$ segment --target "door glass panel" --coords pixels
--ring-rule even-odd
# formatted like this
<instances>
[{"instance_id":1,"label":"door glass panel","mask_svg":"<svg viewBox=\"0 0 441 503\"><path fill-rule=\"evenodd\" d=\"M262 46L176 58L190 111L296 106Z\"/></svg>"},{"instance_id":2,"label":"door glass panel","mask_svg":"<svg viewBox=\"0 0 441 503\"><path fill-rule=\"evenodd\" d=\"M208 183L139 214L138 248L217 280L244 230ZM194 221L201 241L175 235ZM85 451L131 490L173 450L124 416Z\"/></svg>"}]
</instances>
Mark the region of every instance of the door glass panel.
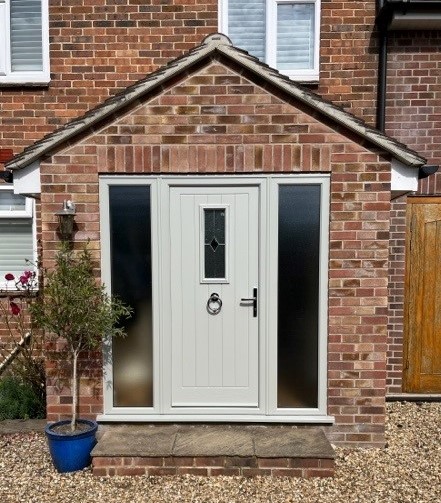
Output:
<instances>
[{"instance_id":1,"label":"door glass panel","mask_svg":"<svg viewBox=\"0 0 441 503\"><path fill-rule=\"evenodd\" d=\"M319 257L320 235L320 185L282 185L279 189L279 234L278 267L278 379L277 402L279 408L318 407L318 320L319 298Z\"/></svg>"},{"instance_id":2,"label":"door glass panel","mask_svg":"<svg viewBox=\"0 0 441 503\"><path fill-rule=\"evenodd\" d=\"M124 323L128 335L124 338L115 338L112 342L113 364L114 406L123 407L153 407L152 302L151 226L150 186L109 186L112 295L116 295L135 310L132 317Z\"/></svg>"},{"instance_id":3,"label":"door glass panel","mask_svg":"<svg viewBox=\"0 0 441 503\"><path fill-rule=\"evenodd\" d=\"M225 222L225 208L215 209L210 209L204 208L204 275L205 279L224 279L226 276L226 265Z\"/></svg>"}]
</instances>

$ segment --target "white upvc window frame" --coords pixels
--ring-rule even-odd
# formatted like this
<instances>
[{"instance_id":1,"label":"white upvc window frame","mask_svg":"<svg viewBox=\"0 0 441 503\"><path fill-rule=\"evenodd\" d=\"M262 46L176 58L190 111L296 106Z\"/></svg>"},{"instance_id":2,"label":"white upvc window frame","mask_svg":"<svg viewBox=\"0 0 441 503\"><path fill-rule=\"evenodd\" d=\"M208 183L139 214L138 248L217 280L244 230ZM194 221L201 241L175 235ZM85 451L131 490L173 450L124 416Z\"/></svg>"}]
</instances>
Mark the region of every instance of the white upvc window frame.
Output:
<instances>
[{"instance_id":1,"label":"white upvc window frame","mask_svg":"<svg viewBox=\"0 0 441 503\"><path fill-rule=\"evenodd\" d=\"M277 69L277 48L276 44L277 38L277 6L284 3L291 4L312 4L315 6L314 17L314 65L312 69L287 70L280 71L292 80L300 82L318 82L319 78L320 44L320 24L321 0L266 0L266 29L265 62L271 67ZM228 0L219 0L219 32L228 36Z\"/></svg>"},{"instance_id":2,"label":"white upvc window frame","mask_svg":"<svg viewBox=\"0 0 441 503\"><path fill-rule=\"evenodd\" d=\"M0 210L0 218L9 218L7 219L16 218L32 218L33 214L33 201L29 198L25 198L25 208L21 210ZM0 185L0 192L10 192L14 193L12 186L4 185Z\"/></svg>"},{"instance_id":3,"label":"white upvc window frame","mask_svg":"<svg viewBox=\"0 0 441 503\"><path fill-rule=\"evenodd\" d=\"M42 14L42 45L43 69L38 71L11 71L11 64L10 29L10 0L0 0L0 25L2 29L0 32L0 87L3 85L13 85L18 84L25 85L48 84L50 81L49 41L49 13L48 0L41 0Z\"/></svg>"},{"instance_id":4,"label":"white upvc window frame","mask_svg":"<svg viewBox=\"0 0 441 503\"><path fill-rule=\"evenodd\" d=\"M31 220L32 224L32 243L33 251L32 255L29 259L31 263L27 265L23 263L22 271L17 271L20 272L30 270L36 271L37 267L37 239L36 226L34 214L35 201L27 196L24 210L0 210L0 220L4 219L11 220L20 219ZM10 291L16 289L12 285L12 281L7 282L2 275L0 278L0 290L5 290ZM12 186L2 184L0 187L0 191L5 191L14 192Z\"/></svg>"},{"instance_id":5,"label":"white upvc window frame","mask_svg":"<svg viewBox=\"0 0 441 503\"><path fill-rule=\"evenodd\" d=\"M320 35L320 0L266 0L266 63L273 68L277 68L277 7L281 4L313 4L315 8L314 13L314 48L313 59L314 63L313 68L309 69L293 70L286 70L280 71L293 80L306 81L318 81L319 77L319 57Z\"/></svg>"}]
</instances>

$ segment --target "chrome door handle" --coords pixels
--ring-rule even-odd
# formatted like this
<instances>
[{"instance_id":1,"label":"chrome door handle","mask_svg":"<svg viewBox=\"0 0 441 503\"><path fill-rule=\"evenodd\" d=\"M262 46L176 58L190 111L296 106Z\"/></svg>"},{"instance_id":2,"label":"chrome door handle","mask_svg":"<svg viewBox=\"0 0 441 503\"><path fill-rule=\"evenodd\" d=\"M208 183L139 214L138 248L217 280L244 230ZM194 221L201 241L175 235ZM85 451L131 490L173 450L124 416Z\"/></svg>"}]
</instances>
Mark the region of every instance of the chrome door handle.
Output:
<instances>
[{"instance_id":1,"label":"chrome door handle","mask_svg":"<svg viewBox=\"0 0 441 503\"><path fill-rule=\"evenodd\" d=\"M257 288L253 288L253 297L251 298L241 298L241 302L253 302L253 317L257 317Z\"/></svg>"}]
</instances>

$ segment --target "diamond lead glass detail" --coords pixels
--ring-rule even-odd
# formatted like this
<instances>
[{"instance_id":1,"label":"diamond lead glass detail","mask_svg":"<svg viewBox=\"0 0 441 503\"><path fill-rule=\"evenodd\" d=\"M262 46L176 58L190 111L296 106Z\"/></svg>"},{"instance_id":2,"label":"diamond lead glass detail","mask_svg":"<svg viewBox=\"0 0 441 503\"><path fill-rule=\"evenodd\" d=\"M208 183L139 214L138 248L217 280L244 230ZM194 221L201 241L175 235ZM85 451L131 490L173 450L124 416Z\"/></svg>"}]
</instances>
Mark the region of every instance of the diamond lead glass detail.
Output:
<instances>
[{"instance_id":1,"label":"diamond lead glass detail","mask_svg":"<svg viewBox=\"0 0 441 503\"><path fill-rule=\"evenodd\" d=\"M204 208L204 275L205 279L224 279L226 275L226 259L225 228L226 224L225 219L225 208Z\"/></svg>"}]
</instances>

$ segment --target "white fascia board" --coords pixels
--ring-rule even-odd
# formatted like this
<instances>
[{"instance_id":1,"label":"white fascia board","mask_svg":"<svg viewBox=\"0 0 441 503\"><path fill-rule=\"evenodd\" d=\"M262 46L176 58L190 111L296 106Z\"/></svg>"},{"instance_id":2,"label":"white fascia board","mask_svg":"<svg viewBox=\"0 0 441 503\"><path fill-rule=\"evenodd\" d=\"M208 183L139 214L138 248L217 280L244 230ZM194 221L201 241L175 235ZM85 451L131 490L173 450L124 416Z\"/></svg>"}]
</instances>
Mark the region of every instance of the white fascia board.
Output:
<instances>
[{"instance_id":1,"label":"white fascia board","mask_svg":"<svg viewBox=\"0 0 441 503\"><path fill-rule=\"evenodd\" d=\"M418 175L419 169L410 167L395 159L393 159L391 163L391 187L392 195L406 193L410 192L417 191L418 187Z\"/></svg>"},{"instance_id":2,"label":"white fascia board","mask_svg":"<svg viewBox=\"0 0 441 503\"><path fill-rule=\"evenodd\" d=\"M15 194L20 194L26 196L35 196L41 193L40 172L40 161L35 161L24 168L13 172L13 188Z\"/></svg>"},{"instance_id":3,"label":"white fascia board","mask_svg":"<svg viewBox=\"0 0 441 503\"><path fill-rule=\"evenodd\" d=\"M410 12L404 13L398 12L394 12L392 19L389 25L390 30L410 30L414 29L429 30L436 30L441 28L441 13L437 13L432 11L433 12Z\"/></svg>"}]
</instances>

